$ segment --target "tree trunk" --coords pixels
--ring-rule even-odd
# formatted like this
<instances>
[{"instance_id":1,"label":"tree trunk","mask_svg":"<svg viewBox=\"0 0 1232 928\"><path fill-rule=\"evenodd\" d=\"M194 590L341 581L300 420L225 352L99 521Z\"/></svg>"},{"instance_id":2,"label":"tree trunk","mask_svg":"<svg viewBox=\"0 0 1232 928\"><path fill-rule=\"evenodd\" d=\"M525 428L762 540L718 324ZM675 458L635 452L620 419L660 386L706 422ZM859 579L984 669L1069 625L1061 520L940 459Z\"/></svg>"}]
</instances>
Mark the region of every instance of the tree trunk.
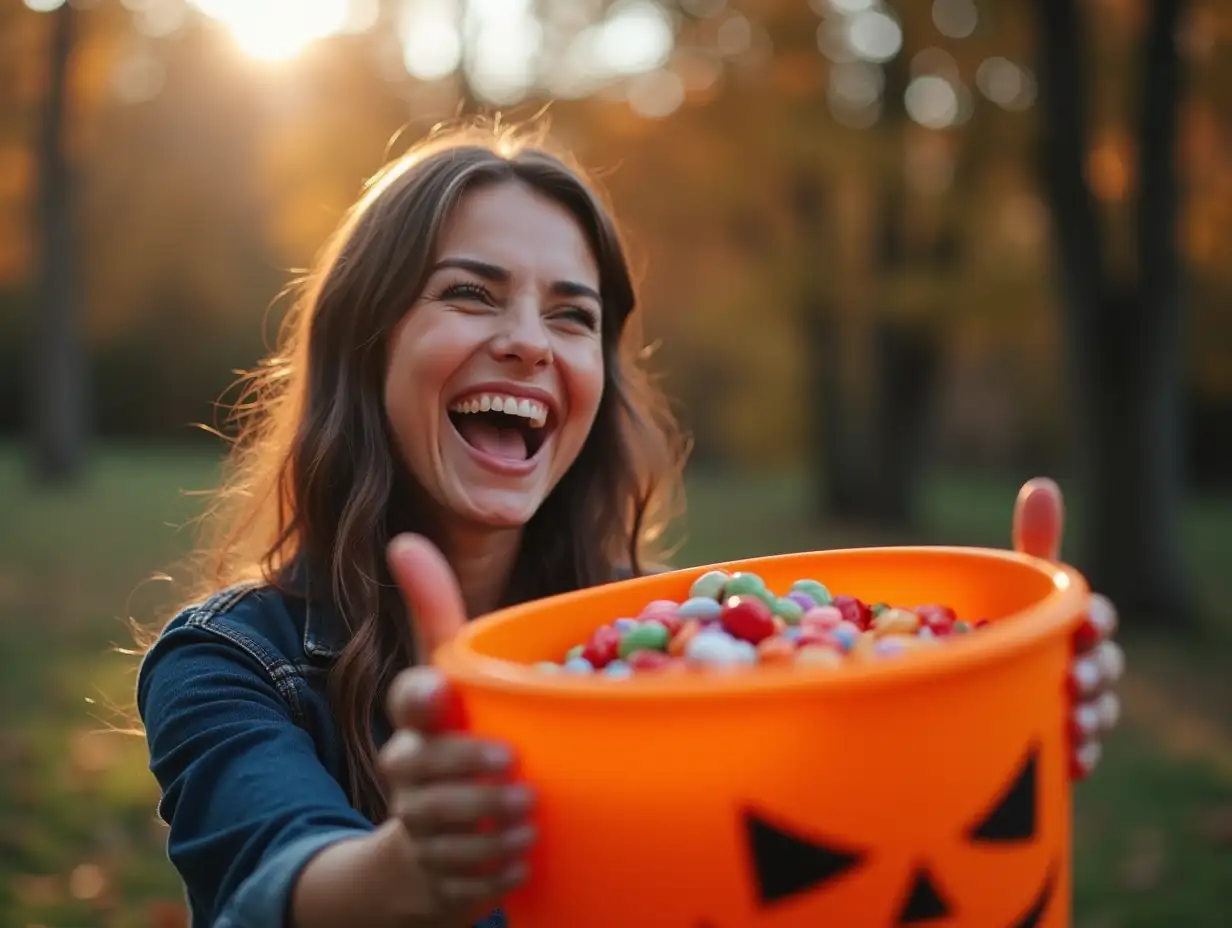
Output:
<instances>
[{"instance_id":1,"label":"tree trunk","mask_svg":"<svg viewBox=\"0 0 1232 928\"><path fill-rule=\"evenodd\" d=\"M1137 222L1138 266L1136 280L1113 281L1103 253L1096 204L1083 172L1087 150L1083 54L1085 29L1074 0L1038 0L1042 43L1040 97L1043 110L1043 175L1050 205L1074 388L1081 488L1082 544L1078 560L1094 587L1112 597L1126 618L1171 625L1190 616L1180 545L1179 518L1182 484L1180 261L1175 238L1179 203L1175 159L1180 88L1180 65L1175 40L1183 0L1154 0L1142 67L1138 144L1140 159Z\"/></svg>"},{"instance_id":2,"label":"tree trunk","mask_svg":"<svg viewBox=\"0 0 1232 928\"><path fill-rule=\"evenodd\" d=\"M803 323L806 352L811 361L806 366L806 389L810 404L810 439L817 517L861 521L870 520L874 502L874 484L870 476L871 443L868 439L870 419L858 402L849 377L842 367L843 352L834 348L845 344L844 327L832 302L817 292L803 296Z\"/></svg>"},{"instance_id":3,"label":"tree trunk","mask_svg":"<svg viewBox=\"0 0 1232 928\"><path fill-rule=\"evenodd\" d=\"M77 272L71 201L71 175L65 143L68 102L68 75L75 39L76 15L72 4L63 4L53 15L49 62L49 75L40 131L38 211L40 248L33 328L29 405L31 414L33 467L36 478L52 482L71 480L83 466L86 434L84 350L79 330Z\"/></svg>"},{"instance_id":4,"label":"tree trunk","mask_svg":"<svg viewBox=\"0 0 1232 928\"><path fill-rule=\"evenodd\" d=\"M881 368L878 378L876 491L874 500L879 522L899 526L913 525L918 517L917 502L928 455L929 426L941 370L941 345L936 330L925 323L909 325L899 321L879 325L877 358Z\"/></svg>"},{"instance_id":5,"label":"tree trunk","mask_svg":"<svg viewBox=\"0 0 1232 928\"><path fill-rule=\"evenodd\" d=\"M886 67L884 126L887 154L876 193L876 215L870 245L874 283L858 317L825 296L824 263L811 256L825 249L825 211L810 167L802 167L797 175L792 202L807 263L801 300L809 358L822 359L808 366L816 495L820 517L899 527L910 525L915 519L917 490L926 460L920 452L935 389L940 349L933 334L923 327L895 320L880 304L886 298L877 282L892 279L913 259L903 239L905 198L901 152L906 116L902 102L908 78L906 61L896 59Z\"/></svg>"}]
</instances>

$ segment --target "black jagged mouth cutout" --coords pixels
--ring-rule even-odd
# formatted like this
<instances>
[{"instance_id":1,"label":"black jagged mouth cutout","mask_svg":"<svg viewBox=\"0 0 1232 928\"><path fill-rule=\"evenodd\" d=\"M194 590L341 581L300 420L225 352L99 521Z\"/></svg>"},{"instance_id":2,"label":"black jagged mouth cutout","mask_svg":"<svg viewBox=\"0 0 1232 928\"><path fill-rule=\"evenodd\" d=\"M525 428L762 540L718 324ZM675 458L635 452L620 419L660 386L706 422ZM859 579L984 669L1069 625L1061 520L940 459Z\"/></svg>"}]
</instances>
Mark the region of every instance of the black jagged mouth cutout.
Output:
<instances>
[{"instance_id":1,"label":"black jagged mouth cutout","mask_svg":"<svg viewBox=\"0 0 1232 928\"><path fill-rule=\"evenodd\" d=\"M1010 926L1010 928L1037 928L1047 911L1054 895L1056 880L1056 864L1054 863L1050 868L1044 883L1032 905L1022 917Z\"/></svg>"},{"instance_id":2,"label":"black jagged mouth cutout","mask_svg":"<svg viewBox=\"0 0 1232 928\"><path fill-rule=\"evenodd\" d=\"M1046 878L1030 908L1016 921L1006 928L1038 928L1048 910L1054 894L1056 882L1056 864L1050 867ZM720 924L709 919L699 919L692 928L721 928Z\"/></svg>"}]
</instances>

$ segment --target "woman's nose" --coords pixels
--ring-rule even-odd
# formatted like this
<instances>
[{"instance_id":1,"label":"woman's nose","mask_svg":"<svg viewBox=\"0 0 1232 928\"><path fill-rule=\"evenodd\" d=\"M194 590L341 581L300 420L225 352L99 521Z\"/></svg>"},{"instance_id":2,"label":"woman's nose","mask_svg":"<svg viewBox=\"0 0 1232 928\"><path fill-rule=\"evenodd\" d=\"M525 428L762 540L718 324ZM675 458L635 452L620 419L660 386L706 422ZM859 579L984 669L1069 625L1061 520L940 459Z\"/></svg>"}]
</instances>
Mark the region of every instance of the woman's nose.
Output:
<instances>
[{"instance_id":1,"label":"woman's nose","mask_svg":"<svg viewBox=\"0 0 1232 928\"><path fill-rule=\"evenodd\" d=\"M504 325L492 343L493 351L498 360L514 360L533 367L544 366L552 361L552 344L538 301L534 299L522 299L511 304L503 315Z\"/></svg>"}]
</instances>

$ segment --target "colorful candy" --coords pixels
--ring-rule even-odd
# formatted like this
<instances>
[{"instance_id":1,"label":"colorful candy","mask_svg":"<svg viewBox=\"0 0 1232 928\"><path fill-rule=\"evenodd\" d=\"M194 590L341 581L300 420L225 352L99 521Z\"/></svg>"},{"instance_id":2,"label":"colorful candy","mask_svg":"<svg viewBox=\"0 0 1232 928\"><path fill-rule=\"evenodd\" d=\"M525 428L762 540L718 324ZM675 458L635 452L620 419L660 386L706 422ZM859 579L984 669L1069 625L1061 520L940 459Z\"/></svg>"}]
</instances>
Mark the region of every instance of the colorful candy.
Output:
<instances>
[{"instance_id":1,"label":"colorful candy","mask_svg":"<svg viewBox=\"0 0 1232 928\"><path fill-rule=\"evenodd\" d=\"M907 609L882 602L868 604L849 594L832 595L827 587L814 579L799 579L780 597L756 573L712 570L696 578L683 602L663 599L649 602L637 617L621 617L596 629L588 640L569 649L560 662L545 661L534 665L545 673L595 675L619 680L642 674L771 666L841 667L845 663L888 658L936 646L950 636L968 634L989 624L985 618L973 623L958 619L952 607L931 603Z\"/></svg>"}]
</instances>

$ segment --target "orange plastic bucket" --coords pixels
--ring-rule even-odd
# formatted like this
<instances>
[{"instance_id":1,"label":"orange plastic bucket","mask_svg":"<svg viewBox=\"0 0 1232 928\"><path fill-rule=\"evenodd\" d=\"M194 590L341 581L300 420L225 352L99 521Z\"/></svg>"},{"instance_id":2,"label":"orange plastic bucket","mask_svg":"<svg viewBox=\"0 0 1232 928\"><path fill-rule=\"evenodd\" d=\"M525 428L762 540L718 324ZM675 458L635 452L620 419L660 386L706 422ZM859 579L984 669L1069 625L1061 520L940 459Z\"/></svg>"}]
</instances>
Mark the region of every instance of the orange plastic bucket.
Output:
<instances>
[{"instance_id":1,"label":"orange plastic bucket","mask_svg":"<svg viewBox=\"0 0 1232 928\"><path fill-rule=\"evenodd\" d=\"M729 673L648 675L622 680L544 674L527 664L560 657L598 626L621 616L635 616L653 598L683 599L701 567L594 588L510 608L475 621L436 654L436 663L459 690L469 731L506 741L518 752L521 775L538 790L540 840L530 860L531 881L505 901L512 928L720 928L933 925L973 928L1057 928L1070 923L1071 845L1066 683L1073 635L1088 604L1087 583L1071 568L997 550L918 547L829 551L762 558L710 566L757 572L780 594L797 578L815 578L835 592L905 606L934 601L954 607L961 618L992 618L994 625L930 650L839 668L750 668Z\"/></svg>"}]
</instances>

